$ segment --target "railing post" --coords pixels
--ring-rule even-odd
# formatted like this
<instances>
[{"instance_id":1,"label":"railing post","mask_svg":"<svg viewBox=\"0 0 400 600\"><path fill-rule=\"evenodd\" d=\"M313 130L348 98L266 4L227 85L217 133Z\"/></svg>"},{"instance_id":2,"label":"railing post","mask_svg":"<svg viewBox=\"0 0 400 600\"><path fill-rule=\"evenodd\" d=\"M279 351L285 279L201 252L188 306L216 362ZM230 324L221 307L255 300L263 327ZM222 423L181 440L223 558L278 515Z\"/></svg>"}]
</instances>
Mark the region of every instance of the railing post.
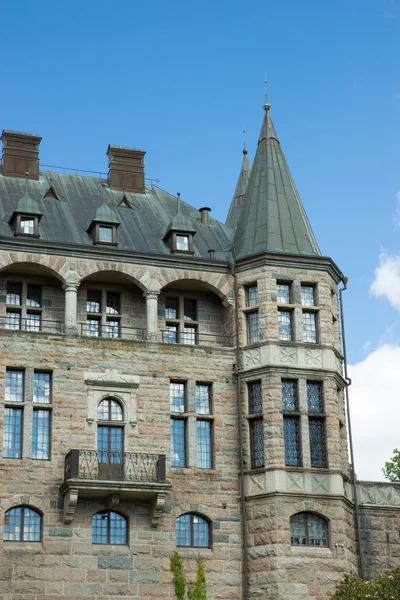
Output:
<instances>
[{"instance_id":1,"label":"railing post","mask_svg":"<svg viewBox=\"0 0 400 600\"><path fill-rule=\"evenodd\" d=\"M71 458L70 467L70 476L71 478L75 478L79 477L79 450L75 449L74 449L70 451Z\"/></svg>"},{"instance_id":2,"label":"railing post","mask_svg":"<svg viewBox=\"0 0 400 600\"><path fill-rule=\"evenodd\" d=\"M159 481L161 482L165 482L166 478L166 455L162 454L160 454L158 458L158 473Z\"/></svg>"}]
</instances>

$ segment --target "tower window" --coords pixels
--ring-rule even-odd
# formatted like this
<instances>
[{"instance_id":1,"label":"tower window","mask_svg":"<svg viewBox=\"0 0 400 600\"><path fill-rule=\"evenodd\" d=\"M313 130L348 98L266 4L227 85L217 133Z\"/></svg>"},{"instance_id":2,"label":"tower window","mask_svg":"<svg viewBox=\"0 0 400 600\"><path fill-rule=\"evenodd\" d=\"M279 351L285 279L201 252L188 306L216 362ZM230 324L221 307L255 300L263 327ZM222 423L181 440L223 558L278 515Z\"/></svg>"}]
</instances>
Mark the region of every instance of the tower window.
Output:
<instances>
[{"instance_id":1,"label":"tower window","mask_svg":"<svg viewBox=\"0 0 400 600\"><path fill-rule=\"evenodd\" d=\"M277 283L277 303L280 304L289 304L291 303L290 292L291 288L290 284L282 283Z\"/></svg>"},{"instance_id":2,"label":"tower window","mask_svg":"<svg viewBox=\"0 0 400 600\"><path fill-rule=\"evenodd\" d=\"M290 522L290 537L292 545L313 546L328 546L328 525L325 519L312 513L299 513L291 517Z\"/></svg>"},{"instance_id":3,"label":"tower window","mask_svg":"<svg viewBox=\"0 0 400 600\"><path fill-rule=\"evenodd\" d=\"M310 284L302 284L301 287L301 304L304 306L315 306L315 286Z\"/></svg>"},{"instance_id":4,"label":"tower window","mask_svg":"<svg viewBox=\"0 0 400 600\"><path fill-rule=\"evenodd\" d=\"M246 298L246 306L248 307L257 306L258 304L258 288L257 283L253 285L248 286L245 288Z\"/></svg>"},{"instance_id":5,"label":"tower window","mask_svg":"<svg viewBox=\"0 0 400 600\"><path fill-rule=\"evenodd\" d=\"M305 342L316 343L317 341L316 313L309 311L303 311L302 319L303 323L303 341Z\"/></svg>"},{"instance_id":6,"label":"tower window","mask_svg":"<svg viewBox=\"0 0 400 600\"><path fill-rule=\"evenodd\" d=\"M283 421L284 448L285 466L301 466L301 448L300 425L300 415L298 403L298 382L295 380L282 380L282 399Z\"/></svg>"},{"instance_id":7,"label":"tower window","mask_svg":"<svg viewBox=\"0 0 400 600\"><path fill-rule=\"evenodd\" d=\"M313 382L307 381L307 395L309 435L311 466L317 468L327 468L328 464L327 455L326 432L326 419L324 409L323 389L322 382Z\"/></svg>"},{"instance_id":8,"label":"tower window","mask_svg":"<svg viewBox=\"0 0 400 600\"><path fill-rule=\"evenodd\" d=\"M292 341L293 337L292 324L292 311L278 310L278 339L281 341Z\"/></svg>"},{"instance_id":9,"label":"tower window","mask_svg":"<svg viewBox=\"0 0 400 600\"><path fill-rule=\"evenodd\" d=\"M250 453L250 460L251 468L254 469L264 467L265 463L264 452L264 426L262 412L263 412L262 397L262 386L261 381L256 381L254 382L248 382L247 386L248 396L248 415L249 431Z\"/></svg>"}]
</instances>

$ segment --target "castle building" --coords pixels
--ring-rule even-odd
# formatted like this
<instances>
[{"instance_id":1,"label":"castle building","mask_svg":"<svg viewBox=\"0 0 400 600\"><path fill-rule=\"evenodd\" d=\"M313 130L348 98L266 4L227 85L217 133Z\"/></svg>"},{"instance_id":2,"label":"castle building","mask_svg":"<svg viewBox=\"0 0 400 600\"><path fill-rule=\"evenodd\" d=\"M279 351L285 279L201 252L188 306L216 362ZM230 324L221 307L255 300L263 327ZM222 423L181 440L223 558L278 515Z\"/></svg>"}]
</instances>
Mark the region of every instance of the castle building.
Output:
<instances>
[{"instance_id":1,"label":"castle building","mask_svg":"<svg viewBox=\"0 0 400 600\"><path fill-rule=\"evenodd\" d=\"M107 178L39 170L39 135L4 130L0 190L0 441L0 599L5 600L94 600L175 598L169 558L178 550L189 578L194 578L198 553L204 558L209 600L325 600L346 571L370 577L387 568L400 565L400 487L392 484L355 481L348 459L346 404L347 393L338 292L347 281L333 260L322 255L292 178L267 106L253 166L249 165L246 149L226 225L212 218L208 207L197 208L145 181L144 150L110 145L107 150L109 169Z\"/></svg>"}]
</instances>

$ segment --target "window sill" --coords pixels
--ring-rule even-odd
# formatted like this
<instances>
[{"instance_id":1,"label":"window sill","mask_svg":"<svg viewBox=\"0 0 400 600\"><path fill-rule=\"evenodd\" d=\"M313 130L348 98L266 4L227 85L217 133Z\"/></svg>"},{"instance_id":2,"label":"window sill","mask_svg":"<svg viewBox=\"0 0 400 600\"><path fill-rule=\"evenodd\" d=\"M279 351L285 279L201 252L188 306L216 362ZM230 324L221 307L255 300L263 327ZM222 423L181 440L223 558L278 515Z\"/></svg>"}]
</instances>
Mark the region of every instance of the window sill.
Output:
<instances>
[{"instance_id":1,"label":"window sill","mask_svg":"<svg viewBox=\"0 0 400 600\"><path fill-rule=\"evenodd\" d=\"M26 552L34 554L35 553L44 553L43 543L42 541L34 542L30 542L24 541L20 542L14 541L3 541L3 551L20 552Z\"/></svg>"},{"instance_id":2,"label":"window sill","mask_svg":"<svg viewBox=\"0 0 400 600\"><path fill-rule=\"evenodd\" d=\"M301 546L291 545L291 553L295 555L303 555L316 556L314 555L323 556L332 556L332 548L329 546Z\"/></svg>"}]
</instances>

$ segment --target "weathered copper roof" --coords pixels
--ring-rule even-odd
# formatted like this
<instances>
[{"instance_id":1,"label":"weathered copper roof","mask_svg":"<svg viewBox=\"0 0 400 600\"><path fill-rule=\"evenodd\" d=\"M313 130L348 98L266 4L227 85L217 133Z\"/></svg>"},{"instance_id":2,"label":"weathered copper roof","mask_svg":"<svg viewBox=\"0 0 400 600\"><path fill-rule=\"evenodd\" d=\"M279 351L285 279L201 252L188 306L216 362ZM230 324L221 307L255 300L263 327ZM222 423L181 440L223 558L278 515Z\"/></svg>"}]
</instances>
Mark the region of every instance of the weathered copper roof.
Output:
<instances>
[{"instance_id":1,"label":"weathered copper roof","mask_svg":"<svg viewBox=\"0 0 400 600\"><path fill-rule=\"evenodd\" d=\"M269 105L265 105L266 110L255 158L235 236L233 251L236 259L265 252L275 252L308 255L321 255L320 251L282 150L270 116Z\"/></svg>"},{"instance_id":2,"label":"weathered copper roof","mask_svg":"<svg viewBox=\"0 0 400 600\"><path fill-rule=\"evenodd\" d=\"M120 220L117 215L115 210L106 204L102 204L97 210L95 216L93 220L97 222L101 222L105 223L116 224L116 225L120 224Z\"/></svg>"},{"instance_id":3,"label":"weathered copper roof","mask_svg":"<svg viewBox=\"0 0 400 600\"><path fill-rule=\"evenodd\" d=\"M243 158L240 172L234 195L230 207L226 222L227 226L234 230L236 229L239 219L247 187L251 172L251 166L248 157L248 153L246 147L243 150Z\"/></svg>"}]
</instances>

